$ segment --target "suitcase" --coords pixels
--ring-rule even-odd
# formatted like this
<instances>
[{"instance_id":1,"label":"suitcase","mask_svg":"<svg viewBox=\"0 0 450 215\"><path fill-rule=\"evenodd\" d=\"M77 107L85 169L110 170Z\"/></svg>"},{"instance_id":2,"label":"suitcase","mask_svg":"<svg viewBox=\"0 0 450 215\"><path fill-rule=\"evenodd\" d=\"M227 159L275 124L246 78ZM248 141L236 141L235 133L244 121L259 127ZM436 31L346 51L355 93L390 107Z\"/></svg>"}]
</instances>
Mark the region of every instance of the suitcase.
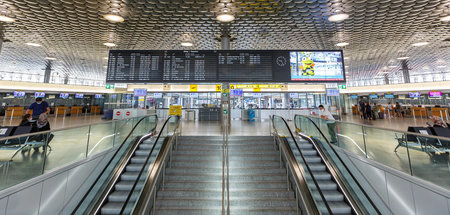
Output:
<instances>
[{"instance_id":1,"label":"suitcase","mask_svg":"<svg viewBox=\"0 0 450 215\"><path fill-rule=\"evenodd\" d=\"M378 112L378 115L379 119L383 119L384 118L384 114L382 112Z\"/></svg>"}]
</instances>

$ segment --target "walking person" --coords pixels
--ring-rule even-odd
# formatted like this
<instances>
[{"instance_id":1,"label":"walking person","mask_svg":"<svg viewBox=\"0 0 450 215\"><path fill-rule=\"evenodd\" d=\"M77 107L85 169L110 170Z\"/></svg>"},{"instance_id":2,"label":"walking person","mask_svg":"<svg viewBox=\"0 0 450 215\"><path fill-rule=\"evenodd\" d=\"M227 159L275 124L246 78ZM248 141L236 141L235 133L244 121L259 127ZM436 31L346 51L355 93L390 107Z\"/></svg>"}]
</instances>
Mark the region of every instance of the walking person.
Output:
<instances>
[{"instance_id":1,"label":"walking person","mask_svg":"<svg viewBox=\"0 0 450 215\"><path fill-rule=\"evenodd\" d=\"M47 102L42 100L43 99L39 97L37 98L36 98L35 102L30 105L26 112L26 114L31 114L31 110L32 112L32 118L33 120L37 120L42 113L50 114L50 108Z\"/></svg>"},{"instance_id":2,"label":"walking person","mask_svg":"<svg viewBox=\"0 0 450 215\"><path fill-rule=\"evenodd\" d=\"M336 122L333 120L335 120L331 113L326 109L325 109L323 105L319 105L319 114L322 119L326 119L327 120L326 125L327 123L328 132L330 136L330 143L335 144L337 143L337 138L335 128L336 130Z\"/></svg>"},{"instance_id":3,"label":"walking person","mask_svg":"<svg viewBox=\"0 0 450 215\"><path fill-rule=\"evenodd\" d=\"M365 105L365 113L366 119L371 120L372 120L372 109L369 102L368 101Z\"/></svg>"},{"instance_id":4,"label":"walking person","mask_svg":"<svg viewBox=\"0 0 450 215\"><path fill-rule=\"evenodd\" d=\"M361 119L365 119L365 113L364 115L365 109L365 104L362 99L359 103L359 110Z\"/></svg>"}]
</instances>

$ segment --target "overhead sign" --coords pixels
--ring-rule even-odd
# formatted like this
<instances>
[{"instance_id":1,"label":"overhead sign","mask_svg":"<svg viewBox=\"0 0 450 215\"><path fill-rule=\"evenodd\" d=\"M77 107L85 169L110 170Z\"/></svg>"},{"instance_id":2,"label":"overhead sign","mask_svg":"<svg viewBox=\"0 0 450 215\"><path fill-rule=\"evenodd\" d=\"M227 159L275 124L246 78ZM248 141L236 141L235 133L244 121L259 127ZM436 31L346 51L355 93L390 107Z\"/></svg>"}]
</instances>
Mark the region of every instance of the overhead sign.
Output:
<instances>
[{"instance_id":1,"label":"overhead sign","mask_svg":"<svg viewBox=\"0 0 450 215\"><path fill-rule=\"evenodd\" d=\"M105 88L108 89L114 89L114 84L109 84L105 85Z\"/></svg>"},{"instance_id":2,"label":"overhead sign","mask_svg":"<svg viewBox=\"0 0 450 215\"><path fill-rule=\"evenodd\" d=\"M197 92L198 90L198 85L196 84L191 84L190 87L190 92Z\"/></svg>"},{"instance_id":3,"label":"overhead sign","mask_svg":"<svg viewBox=\"0 0 450 215\"><path fill-rule=\"evenodd\" d=\"M181 116L182 114L182 106L178 105L173 105L169 106L169 115L176 115Z\"/></svg>"},{"instance_id":4,"label":"overhead sign","mask_svg":"<svg viewBox=\"0 0 450 215\"><path fill-rule=\"evenodd\" d=\"M320 51L298 50L110 50L108 58L108 64L106 81L117 83L136 83L151 82L155 83L186 82L232 82L237 83L260 82L345 82L343 59L343 52L339 50L324 50Z\"/></svg>"},{"instance_id":5,"label":"overhead sign","mask_svg":"<svg viewBox=\"0 0 450 215\"><path fill-rule=\"evenodd\" d=\"M217 84L216 87L216 92L221 92L222 86L219 84Z\"/></svg>"},{"instance_id":6,"label":"overhead sign","mask_svg":"<svg viewBox=\"0 0 450 215\"><path fill-rule=\"evenodd\" d=\"M338 85L338 88L341 89L347 89L347 85Z\"/></svg>"}]
</instances>

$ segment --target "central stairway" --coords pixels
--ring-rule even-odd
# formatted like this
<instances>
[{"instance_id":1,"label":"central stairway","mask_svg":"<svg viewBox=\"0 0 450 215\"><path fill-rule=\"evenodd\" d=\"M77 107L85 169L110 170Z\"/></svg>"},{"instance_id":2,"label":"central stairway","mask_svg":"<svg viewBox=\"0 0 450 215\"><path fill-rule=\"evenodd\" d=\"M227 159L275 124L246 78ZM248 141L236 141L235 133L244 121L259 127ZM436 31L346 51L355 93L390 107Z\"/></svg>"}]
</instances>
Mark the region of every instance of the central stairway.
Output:
<instances>
[{"instance_id":1,"label":"central stairway","mask_svg":"<svg viewBox=\"0 0 450 215\"><path fill-rule=\"evenodd\" d=\"M277 214L281 215L288 214L296 214L296 204L293 190L288 190L286 170L280 163L279 151L274 150L273 137L229 136L229 166L230 200L230 214L255 214L262 215ZM222 147L223 143L222 136L180 136L174 153L171 167L167 167L164 186L157 192L156 207L156 214L221 214L222 210Z\"/></svg>"}]
</instances>

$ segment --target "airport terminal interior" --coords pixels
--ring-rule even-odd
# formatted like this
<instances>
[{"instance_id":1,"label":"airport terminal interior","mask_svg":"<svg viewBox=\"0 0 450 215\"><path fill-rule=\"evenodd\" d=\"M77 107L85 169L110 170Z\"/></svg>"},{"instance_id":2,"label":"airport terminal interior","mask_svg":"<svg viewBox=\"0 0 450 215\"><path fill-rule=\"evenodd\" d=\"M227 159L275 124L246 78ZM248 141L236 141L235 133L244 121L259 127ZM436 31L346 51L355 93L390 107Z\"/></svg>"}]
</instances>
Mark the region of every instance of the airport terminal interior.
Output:
<instances>
[{"instance_id":1,"label":"airport terminal interior","mask_svg":"<svg viewBox=\"0 0 450 215\"><path fill-rule=\"evenodd\" d=\"M0 215L84 214L225 215L373 214L402 215L450 215L450 0L193 0L0 0Z\"/></svg>"}]
</instances>

